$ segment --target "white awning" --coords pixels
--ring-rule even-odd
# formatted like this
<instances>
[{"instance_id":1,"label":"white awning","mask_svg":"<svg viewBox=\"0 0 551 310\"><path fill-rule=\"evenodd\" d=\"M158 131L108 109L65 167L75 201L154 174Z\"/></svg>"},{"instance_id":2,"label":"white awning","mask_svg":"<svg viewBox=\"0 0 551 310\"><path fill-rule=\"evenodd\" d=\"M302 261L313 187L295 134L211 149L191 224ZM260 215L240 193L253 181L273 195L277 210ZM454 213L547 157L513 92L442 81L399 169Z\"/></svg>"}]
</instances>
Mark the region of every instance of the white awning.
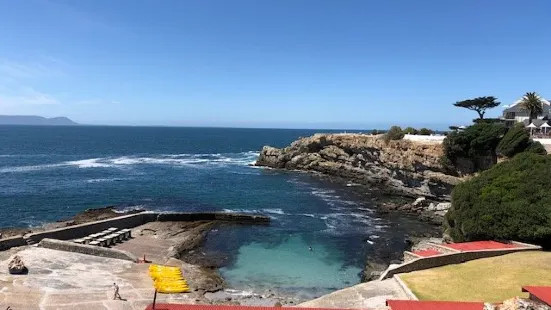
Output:
<instances>
[{"instance_id":1,"label":"white awning","mask_svg":"<svg viewBox=\"0 0 551 310\"><path fill-rule=\"evenodd\" d=\"M544 123L539 127L546 128L547 128L551 127L546 121L545 123Z\"/></svg>"},{"instance_id":2,"label":"white awning","mask_svg":"<svg viewBox=\"0 0 551 310\"><path fill-rule=\"evenodd\" d=\"M537 126L532 123L526 127L530 128L537 128Z\"/></svg>"}]
</instances>

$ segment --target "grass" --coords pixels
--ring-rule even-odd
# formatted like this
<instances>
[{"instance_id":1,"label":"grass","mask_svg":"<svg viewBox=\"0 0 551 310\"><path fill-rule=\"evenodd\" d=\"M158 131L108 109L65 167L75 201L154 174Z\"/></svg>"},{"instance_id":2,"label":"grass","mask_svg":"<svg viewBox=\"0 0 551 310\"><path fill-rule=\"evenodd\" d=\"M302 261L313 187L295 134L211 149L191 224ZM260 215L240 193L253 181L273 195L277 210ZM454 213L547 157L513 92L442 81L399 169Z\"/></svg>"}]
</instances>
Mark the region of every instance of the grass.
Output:
<instances>
[{"instance_id":1,"label":"grass","mask_svg":"<svg viewBox=\"0 0 551 310\"><path fill-rule=\"evenodd\" d=\"M420 300L469 301L499 302L517 296L527 297L526 293L521 293L521 286L532 285L544 285L551 286L551 252L531 251L515 253L497 257L481 259L459 264L418 271L399 275L402 279Z\"/></svg>"}]
</instances>

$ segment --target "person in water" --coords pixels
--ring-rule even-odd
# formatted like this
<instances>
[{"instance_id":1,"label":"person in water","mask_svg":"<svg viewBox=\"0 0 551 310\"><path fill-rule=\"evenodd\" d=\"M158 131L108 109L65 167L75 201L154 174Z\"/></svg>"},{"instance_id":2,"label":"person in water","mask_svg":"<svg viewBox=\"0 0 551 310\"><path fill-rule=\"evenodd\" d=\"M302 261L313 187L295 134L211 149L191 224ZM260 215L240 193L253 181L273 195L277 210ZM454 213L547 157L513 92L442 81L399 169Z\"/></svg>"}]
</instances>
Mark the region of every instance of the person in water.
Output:
<instances>
[{"instance_id":1,"label":"person in water","mask_svg":"<svg viewBox=\"0 0 551 310\"><path fill-rule=\"evenodd\" d=\"M310 245L309 247L309 251L313 251L312 247Z\"/></svg>"}]
</instances>

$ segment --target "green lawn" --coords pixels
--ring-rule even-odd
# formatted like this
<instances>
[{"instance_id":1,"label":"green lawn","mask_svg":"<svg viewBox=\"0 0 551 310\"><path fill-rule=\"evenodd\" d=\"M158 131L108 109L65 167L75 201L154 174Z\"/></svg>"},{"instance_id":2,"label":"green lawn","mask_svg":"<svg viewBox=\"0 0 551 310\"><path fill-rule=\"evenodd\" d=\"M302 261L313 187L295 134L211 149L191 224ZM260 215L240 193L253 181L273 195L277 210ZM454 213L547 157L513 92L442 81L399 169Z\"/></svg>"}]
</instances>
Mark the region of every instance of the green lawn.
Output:
<instances>
[{"instance_id":1,"label":"green lawn","mask_svg":"<svg viewBox=\"0 0 551 310\"><path fill-rule=\"evenodd\" d=\"M403 274L399 276L420 300L470 301L499 302L517 296L528 296L521 292L521 286L530 285L551 285L551 252L531 251L510 254L498 257L481 259L459 264L446 266L432 269Z\"/></svg>"}]
</instances>

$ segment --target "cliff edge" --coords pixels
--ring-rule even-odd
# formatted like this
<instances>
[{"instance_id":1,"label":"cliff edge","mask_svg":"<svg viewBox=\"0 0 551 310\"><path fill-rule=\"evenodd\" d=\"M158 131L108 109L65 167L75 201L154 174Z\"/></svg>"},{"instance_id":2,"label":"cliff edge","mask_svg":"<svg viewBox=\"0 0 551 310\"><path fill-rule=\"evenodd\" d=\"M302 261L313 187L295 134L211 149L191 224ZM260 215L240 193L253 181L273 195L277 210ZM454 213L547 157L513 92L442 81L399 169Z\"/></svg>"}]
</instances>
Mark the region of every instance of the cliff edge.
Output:
<instances>
[{"instance_id":1,"label":"cliff edge","mask_svg":"<svg viewBox=\"0 0 551 310\"><path fill-rule=\"evenodd\" d=\"M360 134L316 134L310 137L301 138L287 147L280 149L268 146L264 146L255 165L281 169L312 171L345 179L355 183L372 187L376 186L387 193L413 197L421 196L439 200L449 200L453 186L459 182L459 178L446 174L445 170L440 163L442 148L440 144L435 143L415 142L407 140L385 141L380 137Z\"/></svg>"}]
</instances>

